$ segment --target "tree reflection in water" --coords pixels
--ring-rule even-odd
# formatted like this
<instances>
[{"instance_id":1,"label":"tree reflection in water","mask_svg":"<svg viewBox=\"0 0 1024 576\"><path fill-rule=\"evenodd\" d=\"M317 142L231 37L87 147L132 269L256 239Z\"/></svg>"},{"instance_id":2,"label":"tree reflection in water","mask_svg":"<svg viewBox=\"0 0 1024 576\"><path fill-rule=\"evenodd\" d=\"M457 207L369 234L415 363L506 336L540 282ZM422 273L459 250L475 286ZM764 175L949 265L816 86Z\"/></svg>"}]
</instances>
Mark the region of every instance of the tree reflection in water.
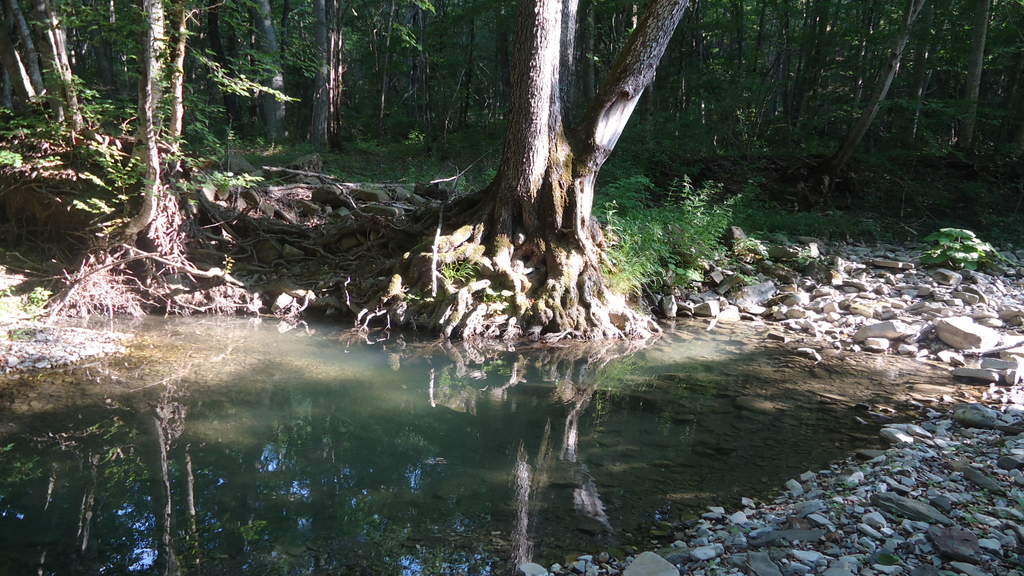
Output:
<instances>
[{"instance_id":1,"label":"tree reflection in water","mask_svg":"<svg viewBox=\"0 0 1024 576\"><path fill-rule=\"evenodd\" d=\"M636 344L617 342L559 348L514 350L393 340L370 347L338 344L343 335L247 329L226 322L160 323L152 351L75 370L12 380L0 389L0 574L85 574L134 572L156 574L485 574L503 572L512 562L550 560L552 551L595 549L634 529L669 498L701 503L714 491L751 487L747 478L794 472L794 468L842 450L850 426L836 433L836 413L821 408L768 415L735 411L733 396L780 388L772 405L793 404L792 373L773 383L713 361L676 367L665 378L645 364L653 352L634 354ZM667 348L656 352L676 359L692 348ZM784 446L773 444L768 430L789 440ZM777 372L776 360L757 360ZM821 387L834 392L836 383L824 380Z\"/></svg>"}]
</instances>

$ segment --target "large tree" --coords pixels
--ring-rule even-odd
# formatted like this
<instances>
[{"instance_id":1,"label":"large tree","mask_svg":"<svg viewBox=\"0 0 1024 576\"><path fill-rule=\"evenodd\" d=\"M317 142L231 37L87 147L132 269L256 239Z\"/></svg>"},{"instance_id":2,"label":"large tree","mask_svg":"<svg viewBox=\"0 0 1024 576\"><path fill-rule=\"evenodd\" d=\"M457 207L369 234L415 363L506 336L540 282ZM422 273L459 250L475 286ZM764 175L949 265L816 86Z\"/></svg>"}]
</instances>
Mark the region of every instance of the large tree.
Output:
<instances>
[{"instance_id":1,"label":"large tree","mask_svg":"<svg viewBox=\"0 0 1024 576\"><path fill-rule=\"evenodd\" d=\"M445 335L515 337L522 334L598 338L644 335L656 329L649 317L630 308L622 295L611 290L604 281L603 235L591 212L598 173L613 150L645 88L654 80L655 70L689 0L652 0L610 70L577 129L568 131L563 123L560 59L565 44L563 18L575 11L575 2L559 0L524 0L520 1L507 130L499 170L493 183L462 212L454 206L449 221L450 234L437 237L430 252L423 252L405 267L406 278L393 277L386 303L394 320L420 322L429 313ZM424 306L406 300L403 281L414 288L426 282L425 271L436 284L438 262L449 265L466 260L485 277L462 286L443 278L442 293ZM496 302L493 294L503 290L506 300Z\"/></svg>"}]
</instances>

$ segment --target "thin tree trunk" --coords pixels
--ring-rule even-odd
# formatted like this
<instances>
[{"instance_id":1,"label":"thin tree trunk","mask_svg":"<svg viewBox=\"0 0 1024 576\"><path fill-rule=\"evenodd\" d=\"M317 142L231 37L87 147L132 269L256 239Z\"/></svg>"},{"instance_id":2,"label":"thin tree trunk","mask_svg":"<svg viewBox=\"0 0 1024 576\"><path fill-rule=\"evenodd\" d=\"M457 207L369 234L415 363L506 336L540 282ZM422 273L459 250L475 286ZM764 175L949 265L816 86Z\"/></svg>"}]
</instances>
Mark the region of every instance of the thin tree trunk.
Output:
<instances>
[{"instance_id":1,"label":"thin tree trunk","mask_svg":"<svg viewBox=\"0 0 1024 576\"><path fill-rule=\"evenodd\" d=\"M270 0L257 0L260 48L262 52L271 57L273 69L268 82L271 89L278 93L283 93L285 88L283 72L280 57L280 48L276 29L273 20ZM267 136L270 141L279 141L283 134L283 127L285 116L285 105L274 94L262 94L261 99Z\"/></svg>"},{"instance_id":2,"label":"thin tree trunk","mask_svg":"<svg viewBox=\"0 0 1024 576\"><path fill-rule=\"evenodd\" d=\"M43 93L45 86L40 61L40 55L35 45L31 31L17 0L8 0L7 4L8 10L7 16L14 22L18 38L24 53L23 63L29 75L35 94Z\"/></svg>"},{"instance_id":3,"label":"thin tree trunk","mask_svg":"<svg viewBox=\"0 0 1024 576\"><path fill-rule=\"evenodd\" d=\"M826 173L829 178L833 178L840 173L852 156L856 148L870 127L887 95L899 68L903 52L909 39L914 24L923 7L926 0L909 0L902 19L902 27L891 50L879 77L878 85L868 105L864 110L856 123L852 126L840 148L826 163Z\"/></svg>"},{"instance_id":4,"label":"thin tree trunk","mask_svg":"<svg viewBox=\"0 0 1024 576\"><path fill-rule=\"evenodd\" d=\"M188 21L191 16L187 6L187 0L180 0L175 8L175 18L176 40L172 54L171 65L171 118L169 130L173 148L177 151L183 131L184 107L185 59L188 36Z\"/></svg>"},{"instance_id":5,"label":"thin tree trunk","mask_svg":"<svg viewBox=\"0 0 1024 576\"><path fill-rule=\"evenodd\" d=\"M7 83L19 103L28 101L37 95L29 73L23 63L23 59L11 41L6 22L0 22L0 58ZM13 107L14 99L11 104Z\"/></svg>"},{"instance_id":6,"label":"thin tree trunk","mask_svg":"<svg viewBox=\"0 0 1024 576\"><path fill-rule=\"evenodd\" d=\"M380 79L378 109L378 135L383 137L385 130L386 97L390 81L389 74L391 55L391 44L396 8L396 4L395 0L391 0L389 10L383 49L380 59Z\"/></svg>"},{"instance_id":7,"label":"thin tree trunk","mask_svg":"<svg viewBox=\"0 0 1024 576\"><path fill-rule=\"evenodd\" d=\"M342 11L340 0L314 0L315 23L314 32L320 62L315 80L312 116L310 130L310 139L313 146L339 148L340 144L343 64Z\"/></svg>"},{"instance_id":8,"label":"thin tree trunk","mask_svg":"<svg viewBox=\"0 0 1024 576\"><path fill-rule=\"evenodd\" d=\"M332 9L329 30L330 57L329 98L329 116L328 137L330 145L335 149L340 149L342 145L343 113L344 95L345 49L343 21L344 15L342 0L328 0Z\"/></svg>"},{"instance_id":9,"label":"thin tree trunk","mask_svg":"<svg viewBox=\"0 0 1024 576\"><path fill-rule=\"evenodd\" d=\"M469 24L469 31L466 63L464 75L465 79L464 84L462 104L459 114L459 127L463 128L469 125L469 112L473 98L474 89L473 85L474 81L474 74L476 65L475 58L476 30L476 18L471 18Z\"/></svg>"},{"instance_id":10,"label":"thin tree trunk","mask_svg":"<svg viewBox=\"0 0 1024 576\"><path fill-rule=\"evenodd\" d=\"M223 42L220 25L220 0L210 0L211 4L207 7L207 36L216 62L222 67L229 69L228 57ZM232 123L237 124L242 123L241 108L238 95L223 91L223 103L229 119Z\"/></svg>"},{"instance_id":11,"label":"thin tree trunk","mask_svg":"<svg viewBox=\"0 0 1024 576\"><path fill-rule=\"evenodd\" d=\"M319 64L314 82L314 92L310 134L310 142L314 147L323 148L327 147L330 99L329 88L330 69L327 4L328 0L313 0L314 24L314 37L318 55Z\"/></svg>"},{"instance_id":12,"label":"thin tree trunk","mask_svg":"<svg viewBox=\"0 0 1024 576\"><path fill-rule=\"evenodd\" d=\"M911 139L916 141L920 123L920 119L931 74L928 66L931 54L931 47L933 36L932 26L935 12L934 4L928 4L925 8L924 22L920 43L915 52L914 56L913 71L915 76L913 94L915 104L911 130Z\"/></svg>"},{"instance_id":13,"label":"thin tree trunk","mask_svg":"<svg viewBox=\"0 0 1024 576\"><path fill-rule=\"evenodd\" d=\"M41 20L48 47L44 59L49 68L52 81L53 102L60 120L68 122L73 132L79 132L83 123L73 76L68 55L66 35L52 0L37 0L36 4L37 14Z\"/></svg>"},{"instance_id":14,"label":"thin tree trunk","mask_svg":"<svg viewBox=\"0 0 1024 576\"><path fill-rule=\"evenodd\" d=\"M145 171L142 183L142 204L137 214L130 220L122 231L121 238L123 242L133 243L137 235L148 227L156 215L162 190L160 156L158 145L158 107L161 97L162 65L160 58L164 48L164 15L162 0L142 0L143 12L146 16L147 25L143 34L141 61L142 73L139 83L139 98L138 107L139 125L137 153L142 159Z\"/></svg>"},{"instance_id":15,"label":"thin tree trunk","mask_svg":"<svg viewBox=\"0 0 1024 576\"><path fill-rule=\"evenodd\" d=\"M986 39L991 5L991 0L977 0L972 35L971 51L969 56L965 98L967 102L968 108L966 115L962 122L958 144L963 149L970 150L974 145L981 80L983 70Z\"/></svg>"}]
</instances>

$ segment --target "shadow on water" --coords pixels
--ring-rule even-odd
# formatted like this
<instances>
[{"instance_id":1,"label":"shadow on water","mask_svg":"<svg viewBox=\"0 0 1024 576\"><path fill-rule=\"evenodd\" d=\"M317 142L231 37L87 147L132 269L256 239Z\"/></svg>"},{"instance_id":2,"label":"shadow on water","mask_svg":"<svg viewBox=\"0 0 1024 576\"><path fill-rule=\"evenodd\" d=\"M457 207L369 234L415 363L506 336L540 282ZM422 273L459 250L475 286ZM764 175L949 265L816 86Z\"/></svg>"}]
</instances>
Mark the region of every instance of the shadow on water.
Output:
<instances>
[{"instance_id":1,"label":"shadow on water","mask_svg":"<svg viewBox=\"0 0 1024 576\"><path fill-rule=\"evenodd\" d=\"M512 563L528 560L564 561L564 555L666 536L663 522L688 517L704 506L761 494L793 475L874 443L876 427L865 410L897 405L911 389L926 390L932 373L922 366L894 359L829 357L819 364L780 347L766 347L758 329L740 326L711 333L686 325L644 348L620 342L541 349L494 349L401 339L368 346L332 326L280 333L272 326L253 327L240 320L149 320L135 328L144 335L131 354L74 369L9 379L0 386L0 573L79 574L136 572L162 574L505 574Z\"/></svg>"}]
</instances>

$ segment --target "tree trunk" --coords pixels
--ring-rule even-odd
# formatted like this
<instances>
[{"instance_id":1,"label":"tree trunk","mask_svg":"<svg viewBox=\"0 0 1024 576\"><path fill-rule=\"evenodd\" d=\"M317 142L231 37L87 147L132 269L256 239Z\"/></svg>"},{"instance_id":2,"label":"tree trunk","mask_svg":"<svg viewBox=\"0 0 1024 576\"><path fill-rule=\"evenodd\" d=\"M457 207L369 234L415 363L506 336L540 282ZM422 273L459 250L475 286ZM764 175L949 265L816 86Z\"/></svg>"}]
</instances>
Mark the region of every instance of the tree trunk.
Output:
<instances>
[{"instance_id":1,"label":"tree trunk","mask_svg":"<svg viewBox=\"0 0 1024 576\"><path fill-rule=\"evenodd\" d=\"M923 8L925 0L909 0L902 19L902 29L898 34L879 77L878 85L869 103L858 120L851 128L842 145L832 157L825 163L825 175L829 181L840 173L852 156L857 146L867 132L887 95L899 68L903 52L909 39L914 23ZM826 182L826 187L831 186Z\"/></svg>"},{"instance_id":2,"label":"tree trunk","mask_svg":"<svg viewBox=\"0 0 1024 576\"><path fill-rule=\"evenodd\" d=\"M319 59L319 65L315 80L313 110L310 129L310 139L312 144L317 147L339 148L341 144L340 133L341 128L342 78L344 67L343 61L342 8L340 0L314 0L315 24L314 30Z\"/></svg>"},{"instance_id":3,"label":"tree trunk","mask_svg":"<svg viewBox=\"0 0 1024 576\"><path fill-rule=\"evenodd\" d=\"M933 35L932 25L935 11L934 4L928 4L925 9L924 29L922 30L920 44L917 48L914 55L914 81L913 85L914 109L911 131L911 139L916 141L920 123L920 119L931 74L928 68L930 58Z\"/></svg>"},{"instance_id":4,"label":"tree trunk","mask_svg":"<svg viewBox=\"0 0 1024 576\"><path fill-rule=\"evenodd\" d=\"M991 0L977 0L972 33L971 51L969 56L965 98L967 102L968 109L961 125L960 136L958 140L958 146L968 151L973 148L976 129L976 124L981 81Z\"/></svg>"},{"instance_id":5,"label":"tree trunk","mask_svg":"<svg viewBox=\"0 0 1024 576\"><path fill-rule=\"evenodd\" d=\"M391 44L396 8L396 4L395 0L391 0L388 15L384 41L384 45L379 57L379 72L380 78L378 108L377 112L378 130L378 135L383 138L385 130L386 97L390 79L389 74L391 55Z\"/></svg>"},{"instance_id":6,"label":"tree trunk","mask_svg":"<svg viewBox=\"0 0 1024 576\"><path fill-rule=\"evenodd\" d=\"M138 212L127 224L121 234L121 242L134 243L137 235L147 229L156 215L162 190L160 156L158 145L158 108L161 97L162 64L160 58L164 48L164 15L162 0L142 0L142 7L148 24L143 33L138 105L139 129L136 155L141 157L145 170L142 185L142 203Z\"/></svg>"},{"instance_id":7,"label":"tree trunk","mask_svg":"<svg viewBox=\"0 0 1024 576\"><path fill-rule=\"evenodd\" d=\"M171 110L170 133L173 149L177 151L183 131L184 107L185 59L188 35L188 21L191 15L187 5L187 0L180 0L175 7L175 24L176 36L171 62Z\"/></svg>"},{"instance_id":8,"label":"tree trunk","mask_svg":"<svg viewBox=\"0 0 1024 576\"><path fill-rule=\"evenodd\" d=\"M268 82L269 88L278 93L284 93L284 78L280 58L280 49L276 30L273 20L270 0L258 0L257 5L258 23L260 31L260 50L271 59L273 69ZM275 95L271 94L261 94L264 119L267 136L270 141L277 141L281 139L285 114L285 106Z\"/></svg>"},{"instance_id":9,"label":"tree trunk","mask_svg":"<svg viewBox=\"0 0 1024 576\"><path fill-rule=\"evenodd\" d=\"M319 62L314 83L314 90L313 105L310 132L310 143L316 148L325 148L327 144L329 101L329 79L330 75L327 4L328 0L313 0L314 24L314 36Z\"/></svg>"},{"instance_id":10,"label":"tree trunk","mask_svg":"<svg viewBox=\"0 0 1024 576\"><path fill-rule=\"evenodd\" d=\"M227 55L222 38L220 24L220 0L212 0L207 11L207 34L212 52L218 64L226 69L230 69ZM223 92L223 102L228 117L232 123L238 124L242 122L241 109L238 96L228 92Z\"/></svg>"},{"instance_id":11,"label":"tree trunk","mask_svg":"<svg viewBox=\"0 0 1024 576\"><path fill-rule=\"evenodd\" d=\"M507 131L498 174L485 193L485 200L471 212L471 237L480 249L462 248L466 261L492 271L496 288L512 290L508 302L500 304L475 299L474 294L492 283L490 279L460 287L445 279L444 291L452 298L442 302L438 322L444 336L513 338L522 335L592 339L647 335L658 329L650 318L631 309L622 295L614 293L605 283L602 270L603 242L599 226L591 217L595 182L600 169L610 155L645 88L653 81L656 68L689 0L651 0L593 101L577 133L570 138L563 129L560 81L563 5L561 0L523 0L520 5ZM444 236L437 242L446 246L455 243L454 236ZM416 261L430 263L431 253L421 253ZM466 234L462 226L454 234Z\"/></svg>"},{"instance_id":12,"label":"tree trunk","mask_svg":"<svg viewBox=\"0 0 1024 576\"><path fill-rule=\"evenodd\" d=\"M17 0L8 0L7 6L8 10L7 17L11 19L15 25L17 32L17 36L23 51L23 63L29 75L35 94L41 94L45 88L41 67L39 53L35 46L31 31Z\"/></svg>"},{"instance_id":13,"label":"tree trunk","mask_svg":"<svg viewBox=\"0 0 1024 576\"><path fill-rule=\"evenodd\" d=\"M83 124L77 94L68 56L66 36L52 0L37 0L36 5L37 14L41 20L44 33L47 43L44 59L49 70L52 82L52 101L60 121L67 121L74 132L78 132Z\"/></svg>"},{"instance_id":14,"label":"tree trunk","mask_svg":"<svg viewBox=\"0 0 1024 576\"><path fill-rule=\"evenodd\" d=\"M16 95L18 103L26 102L35 97L37 94L29 73L23 63L24 60L15 47L11 40L6 22L1 22L0 27L0 62L14 96ZM12 107L15 102L12 98Z\"/></svg>"}]
</instances>

